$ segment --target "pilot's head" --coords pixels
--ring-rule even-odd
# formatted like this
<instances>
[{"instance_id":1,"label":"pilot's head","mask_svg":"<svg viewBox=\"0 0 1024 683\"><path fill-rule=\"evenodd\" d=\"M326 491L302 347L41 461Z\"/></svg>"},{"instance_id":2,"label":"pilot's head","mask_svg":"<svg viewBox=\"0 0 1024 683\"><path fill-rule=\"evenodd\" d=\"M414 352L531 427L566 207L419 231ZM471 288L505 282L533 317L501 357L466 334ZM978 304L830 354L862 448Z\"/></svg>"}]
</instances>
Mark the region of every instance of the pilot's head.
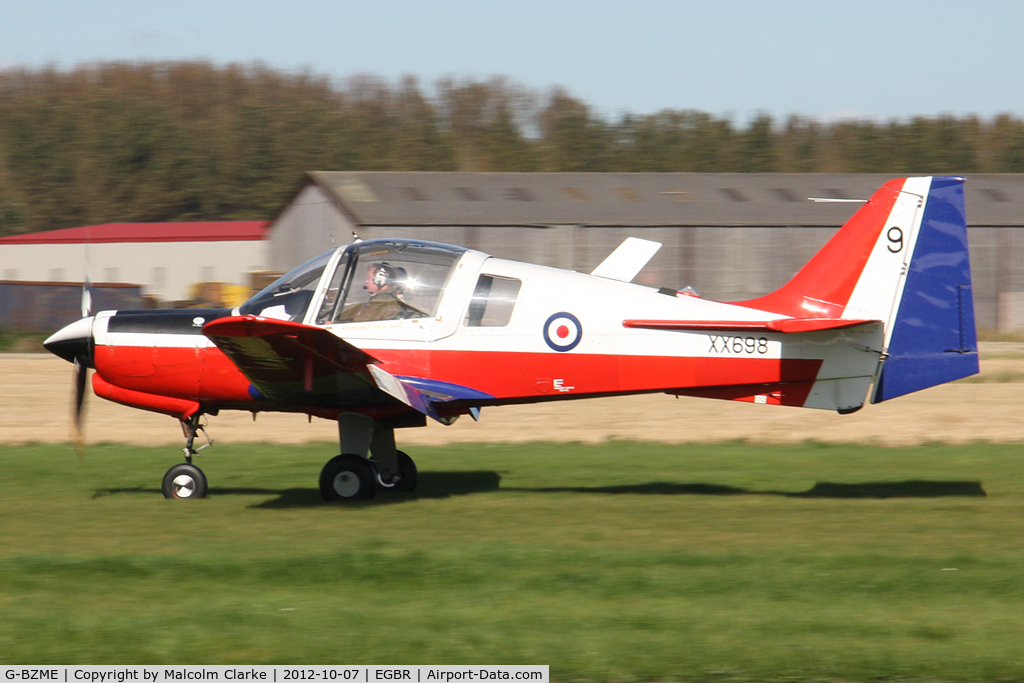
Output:
<instances>
[{"instance_id":1,"label":"pilot's head","mask_svg":"<svg viewBox=\"0 0 1024 683\"><path fill-rule=\"evenodd\" d=\"M364 287L372 296L383 292L400 293L404 288L407 275L404 268L393 266L387 262L371 264L368 269Z\"/></svg>"}]
</instances>

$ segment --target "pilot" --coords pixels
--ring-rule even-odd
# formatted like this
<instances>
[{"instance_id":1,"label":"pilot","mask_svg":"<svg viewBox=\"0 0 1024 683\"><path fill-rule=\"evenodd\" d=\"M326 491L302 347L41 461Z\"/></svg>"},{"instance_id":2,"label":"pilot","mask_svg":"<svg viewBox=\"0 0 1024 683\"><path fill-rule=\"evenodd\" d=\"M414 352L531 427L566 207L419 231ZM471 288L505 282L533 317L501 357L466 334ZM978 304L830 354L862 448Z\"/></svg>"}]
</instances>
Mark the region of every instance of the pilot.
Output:
<instances>
[{"instance_id":1,"label":"pilot","mask_svg":"<svg viewBox=\"0 0 1024 683\"><path fill-rule=\"evenodd\" d=\"M402 298L407 284L408 276L403 268L384 262L371 264L368 268L365 282L362 288L369 293L369 299L365 302L346 306L338 322L360 322L427 317L426 313L406 303Z\"/></svg>"}]
</instances>

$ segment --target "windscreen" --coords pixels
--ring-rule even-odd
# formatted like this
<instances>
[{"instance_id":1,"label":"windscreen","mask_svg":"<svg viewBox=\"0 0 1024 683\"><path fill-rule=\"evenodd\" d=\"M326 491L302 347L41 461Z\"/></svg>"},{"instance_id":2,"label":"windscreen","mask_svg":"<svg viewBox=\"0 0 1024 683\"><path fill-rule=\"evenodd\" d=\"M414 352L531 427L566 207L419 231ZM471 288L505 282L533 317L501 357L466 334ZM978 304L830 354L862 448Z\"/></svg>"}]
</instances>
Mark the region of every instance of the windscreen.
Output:
<instances>
[{"instance_id":1,"label":"windscreen","mask_svg":"<svg viewBox=\"0 0 1024 683\"><path fill-rule=\"evenodd\" d=\"M283 276L258 293L240 307L239 313L243 315L256 315L269 318L294 321L302 321L326 265L333 253L331 250L301 265Z\"/></svg>"}]
</instances>

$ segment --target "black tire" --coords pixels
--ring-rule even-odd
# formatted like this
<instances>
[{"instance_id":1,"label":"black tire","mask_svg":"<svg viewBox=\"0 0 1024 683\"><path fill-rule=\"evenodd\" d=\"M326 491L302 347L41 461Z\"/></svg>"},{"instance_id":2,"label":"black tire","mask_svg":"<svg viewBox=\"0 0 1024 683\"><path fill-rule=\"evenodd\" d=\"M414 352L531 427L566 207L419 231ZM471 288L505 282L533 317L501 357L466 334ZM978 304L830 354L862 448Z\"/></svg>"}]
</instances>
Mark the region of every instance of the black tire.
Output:
<instances>
[{"instance_id":1,"label":"black tire","mask_svg":"<svg viewBox=\"0 0 1024 683\"><path fill-rule=\"evenodd\" d=\"M394 485L393 491L411 492L415 491L418 481L418 473L417 468L413 460L405 453L401 451L397 451L397 460L401 476L400 480Z\"/></svg>"},{"instance_id":2,"label":"black tire","mask_svg":"<svg viewBox=\"0 0 1024 683\"><path fill-rule=\"evenodd\" d=\"M170 468L163 478L162 489L164 497L168 499L192 499L205 498L207 491L207 478L201 469L191 464L181 463Z\"/></svg>"},{"instance_id":3,"label":"black tire","mask_svg":"<svg viewBox=\"0 0 1024 683\"><path fill-rule=\"evenodd\" d=\"M327 501L351 502L368 500L374 497L377 490L376 471L366 459L353 454L342 454L331 459L323 468L320 475L319 484L322 497Z\"/></svg>"}]
</instances>

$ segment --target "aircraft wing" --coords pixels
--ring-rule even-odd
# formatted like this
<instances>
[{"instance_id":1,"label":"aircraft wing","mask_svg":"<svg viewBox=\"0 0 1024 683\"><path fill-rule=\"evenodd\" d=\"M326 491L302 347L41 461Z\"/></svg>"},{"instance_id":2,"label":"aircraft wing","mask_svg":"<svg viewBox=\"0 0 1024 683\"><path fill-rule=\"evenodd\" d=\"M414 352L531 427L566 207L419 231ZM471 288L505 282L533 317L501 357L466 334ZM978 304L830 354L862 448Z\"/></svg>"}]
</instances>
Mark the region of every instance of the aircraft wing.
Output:
<instances>
[{"instance_id":1,"label":"aircraft wing","mask_svg":"<svg viewBox=\"0 0 1024 683\"><path fill-rule=\"evenodd\" d=\"M251 395L275 403L300 407L361 409L394 405L394 399L427 416L440 420L436 404L457 400L470 401L494 398L469 388L425 379L397 377L378 367L378 359L324 329L293 322L252 316L236 316L211 321L204 326L203 333L214 342L252 383Z\"/></svg>"},{"instance_id":2,"label":"aircraft wing","mask_svg":"<svg viewBox=\"0 0 1024 683\"><path fill-rule=\"evenodd\" d=\"M769 321L706 321L684 320L623 320L623 326L629 328L683 331L720 331L796 333L838 329L883 322L878 320L847 319L835 318L785 318Z\"/></svg>"}]
</instances>

